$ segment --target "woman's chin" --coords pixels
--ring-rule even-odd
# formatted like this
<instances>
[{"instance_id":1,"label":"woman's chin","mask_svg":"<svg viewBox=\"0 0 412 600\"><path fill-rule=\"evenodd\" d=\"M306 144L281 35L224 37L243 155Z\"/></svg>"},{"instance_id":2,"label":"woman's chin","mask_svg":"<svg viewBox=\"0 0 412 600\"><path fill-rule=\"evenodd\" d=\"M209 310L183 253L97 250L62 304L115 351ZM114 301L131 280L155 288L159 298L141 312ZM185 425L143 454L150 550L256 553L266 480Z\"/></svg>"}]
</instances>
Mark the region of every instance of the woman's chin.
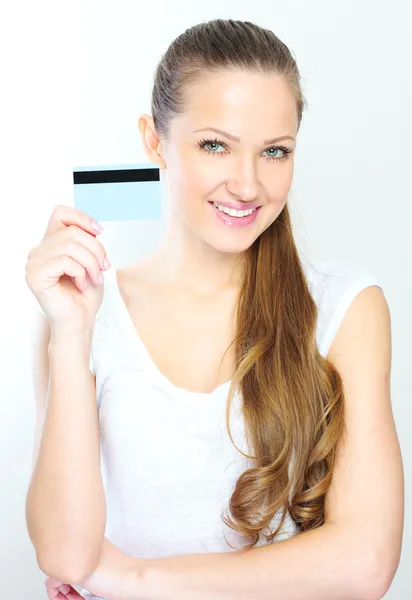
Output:
<instances>
[{"instance_id":1,"label":"woman's chin","mask_svg":"<svg viewBox=\"0 0 412 600\"><path fill-rule=\"evenodd\" d=\"M210 236L206 241L216 250L223 253L232 254L239 254L246 251L254 242L256 238L254 237L242 235L236 236L231 235L225 236L221 234L215 236Z\"/></svg>"}]
</instances>

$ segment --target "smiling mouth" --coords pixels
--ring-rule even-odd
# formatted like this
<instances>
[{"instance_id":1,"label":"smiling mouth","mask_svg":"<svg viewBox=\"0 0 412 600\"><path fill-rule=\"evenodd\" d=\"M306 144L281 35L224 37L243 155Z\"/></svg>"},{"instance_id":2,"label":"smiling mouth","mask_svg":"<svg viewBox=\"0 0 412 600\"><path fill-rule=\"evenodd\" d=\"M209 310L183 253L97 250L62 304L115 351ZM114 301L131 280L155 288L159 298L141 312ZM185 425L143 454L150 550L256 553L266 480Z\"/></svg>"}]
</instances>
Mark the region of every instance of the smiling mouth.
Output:
<instances>
[{"instance_id":1,"label":"smiling mouth","mask_svg":"<svg viewBox=\"0 0 412 600\"><path fill-rule=\"evenodd\" d=\"M236 209L214 201L209 201L216 209L228 215L228 216L241 218L252 214L260 207L256 206L252 208Z\"/></svg>"},{"instance_id":2,"label":"smiling mouth","mask_svg":"<svg viewBox=\"0 0 412 600\"><path fill-rule=\"evenodd\" d=\"M219 222L229 227L232 227L236 229L248 226L257 220L257 216L262 207L260 206L247 210L238 211L235 209L230 208L213 201L209 201L209 203L214 210L214 213Z\"/></svg>"}]
</instances>

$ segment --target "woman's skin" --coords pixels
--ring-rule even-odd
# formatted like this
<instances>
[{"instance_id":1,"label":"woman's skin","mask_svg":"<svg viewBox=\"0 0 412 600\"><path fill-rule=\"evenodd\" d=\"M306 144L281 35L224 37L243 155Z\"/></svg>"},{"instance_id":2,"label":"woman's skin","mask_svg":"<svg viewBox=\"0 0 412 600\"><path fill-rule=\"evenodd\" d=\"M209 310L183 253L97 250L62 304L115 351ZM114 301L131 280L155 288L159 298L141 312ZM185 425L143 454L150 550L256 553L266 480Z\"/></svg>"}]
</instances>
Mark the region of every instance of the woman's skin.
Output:
<instances>
[{"instance_id":1,"label":"woman's skin","mask_svg":"<svg viewBox=\"0 0 412 600\"><path fill-rule=\"evenodd\" d=\"M285 205L293 177L294 153L290 153L285 160L268 160L285 156L283 151L268 150L264 140L285 136L292 137L277 143L293 151L297 133L297 117L295 100L287 83L279 76L250 73L239 70L225 70L219 73L205 73L187 92L186 112L172 120L168 142L160 142L155 133L152 117L143 114L138 122L147 157L161 169L166 168L170 209L168 235L164 248L151 260L150 267L156 266L153 281L179 285L196 295L218 292L230 282L239 281L240 272L235 268L239 254L249 248L259 236L278 216ZM210 199L221 203L239 202L245 210L253 201L262 206L256 219L249 227L237 228L224 225L215 215ZM200 140L217 138L227 144L227 148L207 145L210 154L198 147ZM195 132L206 127L218 128L240 138L238 143L210 130Z\"/></svg>"},{"instance_id":2,"label":"woman's skin","mask_svg":"<svg viewBox=\"0 0 412 600\"><path fill-rule=\"evenodd\" d=\"M247 551L175 556L157 559L134 559L125 555L105 538L98 567L81 585L91 592L110 600L224 600L246 600L274 597L313 600L380 598L385 594L396 571L400 555L403 521L403 484L401 456L390 402L390 321L387 303L379 287L371 287L360 293L350 308L327 354L345 381L345 405L348 436L340 451L331 489L325 500L325 523L320 527L276 544L270 544ZM151 117L143 115L138 122L148 159L167 171L168 197L168 235L162 248L149 259L121 270L119 281L133 319L137 319L135 299L142 289L147 292L144 316L153 345L159 342L160 324L156 330L156 315L151 309L154 300L167 311L167 304L178 307L177 297L187 302L174 317L195 322L196 311L210 321L208 339L218 338L241 281L241 264L239 257L277 217L285 206L293 175L294 151L285 160L269 161L267 155L281 156L282 152L271 152L265 139L289 136L279 143L293 151L297 133L297 117L294 98L288 85L278 76L227 70L205 75L187 90L185 113L171 122L169 141L161 142L156 136ZM241 202L246 207L256 201L262 206L254 222L243 228L231 227L220 221L209 203L211 199L224 204L229 201ZM164 364L164 372L171 380L188 381L193 388L214 384L200 373L199 380L190 379L190 366L184 362L187 372L172 372L172 363L166 359L177 349L166 346L157 350L157 359ZM198 141L216 138L227 144L226 148L209 146L210 154L198 148ZM207 127L219 128L241 139L238 143L212 131L194 132ZM208 360L220 360L215 349L222 344L212 341ZM76 599L63 591L48 597ZM391 519L382 519L381 514L391 514ZM205 360L205 371L213 372Z\"/></svg>"},{"instance_id":3,"label":"woman's skin","mask_svg":"<svg viewBox=\"0 0 412 600\"><path fill-rule=\"evenodd\" d=\"M167 171L168 201L168 226L166 239L161 249L149 258L119 271L119 285L124 291L125 301L136 322L140 314L139 333L145 338L143 328L145 323L153 341L145 339L149 349L159 339L163 325L159 320L159 309L150 314L150 307L167 297L169 310L176 312L175 306L185 306L183 317L188 321L191 313L197 313L201 302L205 330L223 331L235 304L241 276L239 257L277 217L284 207L292 181L297 130L297 116L294 97L283 78L273 75L261 75L234 69L215 73L205 73L188 92L185 113L171 121L168 142L158 140L152 117L142 114L138 123L144 148L149 160ZM230 227L217 218L210 200L223 204L230 202L241 203L244 209L257 202L261 207L255 221L246 227ZM227 344L226 338L210 350L210 358L202 357L205 372L213 373ZM65 597L64 582L49 578L47 584L49 598L77 598L77 592L71 587ZM183 385L195 371L186 363L185 373L177 373L175 364L170 379ZM165 357L156 356L167 376L167 357L173 356L172 348L162 343ZM217 139L226 145L209 145L202 151L197 144L205 139ZM238 143L213 130L195 131L207 127L217 128L241 139ZM290 137L269 145L263 141L284 136ZM291 154L275 149L276 145L287 147ZM146 298L143 306L137 306L135 298ZM230 371L221 376L226 380L232 377ZM95 585L99 588L100 581L93 574ZM198 389L205 384L201 374ZM193 333L192 345L199 336ZM86 588L94 583L82 582ZM213 362L213 367L208 368L207 361Z\"/></svg>"},{"instance_id":4,"label":"woman's skin","mask_svg":"<svg viewBox=\"0 0 412 600\"><path fill-rule=\"evenodd\" d=\"M225 354L235 335L235 317L241 277L241 255L278 216L285 204L292 180L297 122L295 101L284 79L274 75L265 76L234 70L204 75L187 95L185 113L172 121L168 141L158 141L150 115L140 117L139 126L148 159L159 166L168 186L167 236L160 250L148 259L118 271L118 282L123 298L135 325L156 366L174 385L195 392L209 393L232 378L235 369L234 346ZM235 227L222 222L210 200L223 204L233 202L247 210L256 203L259 207L255 221L244 227ZM242 141L236 142L212 131L195 131L207 127L215 127L238 137ZM204 139L220 140L200 150L199 145ZM270 145L263 142L278 137L286 138Z\"/></svg>"}]
</instances>

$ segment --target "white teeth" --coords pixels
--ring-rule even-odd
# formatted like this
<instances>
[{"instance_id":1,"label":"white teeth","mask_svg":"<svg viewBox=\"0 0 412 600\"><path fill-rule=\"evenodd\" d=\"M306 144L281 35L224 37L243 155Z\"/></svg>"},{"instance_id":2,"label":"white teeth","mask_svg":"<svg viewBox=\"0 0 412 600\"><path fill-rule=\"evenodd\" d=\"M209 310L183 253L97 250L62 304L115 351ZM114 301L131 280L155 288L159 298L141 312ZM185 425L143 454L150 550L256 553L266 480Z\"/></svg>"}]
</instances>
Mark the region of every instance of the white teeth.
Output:
<instances>
[{"instance_id":1,"label":"white teeth","mask_svg":"<svg viewBox=\"0 0 412 600\"><path fill-rule=\"evenodd\" d=\"M246 210L238 210L226 207L215 202L213 202L213 205L221 211L231 216L239 217L243 217L252 214L256 209L257 208Z\"/></svg>"}]
</instances>

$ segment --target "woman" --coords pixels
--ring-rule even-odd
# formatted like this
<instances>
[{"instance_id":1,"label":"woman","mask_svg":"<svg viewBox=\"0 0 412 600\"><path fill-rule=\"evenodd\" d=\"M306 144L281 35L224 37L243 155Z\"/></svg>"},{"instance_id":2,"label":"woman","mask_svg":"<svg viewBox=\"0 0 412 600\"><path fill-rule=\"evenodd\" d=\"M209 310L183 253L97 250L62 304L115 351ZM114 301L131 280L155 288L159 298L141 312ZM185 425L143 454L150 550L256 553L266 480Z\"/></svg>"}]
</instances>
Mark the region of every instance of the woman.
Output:
<instances>
[{"instance_id":1,"label":"woman","mask_svg":"<svg viewBox=\"0 0 412 600\"><path fill-rule=\"evenodd\" d=\"M153 116L141 115L139 127L147 157L158 165L168 185L167 239L158 252L132 266L114 271L97 236L101 230L88 215L61 205L53 212L43 241L28 255L27 280L46 317L40 342L37 387L43 434L27 499L27 523L40 568L46 573L49 598L79 598L71 584L80 584L95 597L161 599L380 598L389 586L399 562L403 517L402 463L390 402L390 315L384 295L374 277L328 263L315 265L299 254L292 234L287 198L292 181L296 139L305 105L296 63L287 47L270 31L243 21L215 20L188 29L171 44L157 68L152 99Z\"/></svg>"}]
</instances>

